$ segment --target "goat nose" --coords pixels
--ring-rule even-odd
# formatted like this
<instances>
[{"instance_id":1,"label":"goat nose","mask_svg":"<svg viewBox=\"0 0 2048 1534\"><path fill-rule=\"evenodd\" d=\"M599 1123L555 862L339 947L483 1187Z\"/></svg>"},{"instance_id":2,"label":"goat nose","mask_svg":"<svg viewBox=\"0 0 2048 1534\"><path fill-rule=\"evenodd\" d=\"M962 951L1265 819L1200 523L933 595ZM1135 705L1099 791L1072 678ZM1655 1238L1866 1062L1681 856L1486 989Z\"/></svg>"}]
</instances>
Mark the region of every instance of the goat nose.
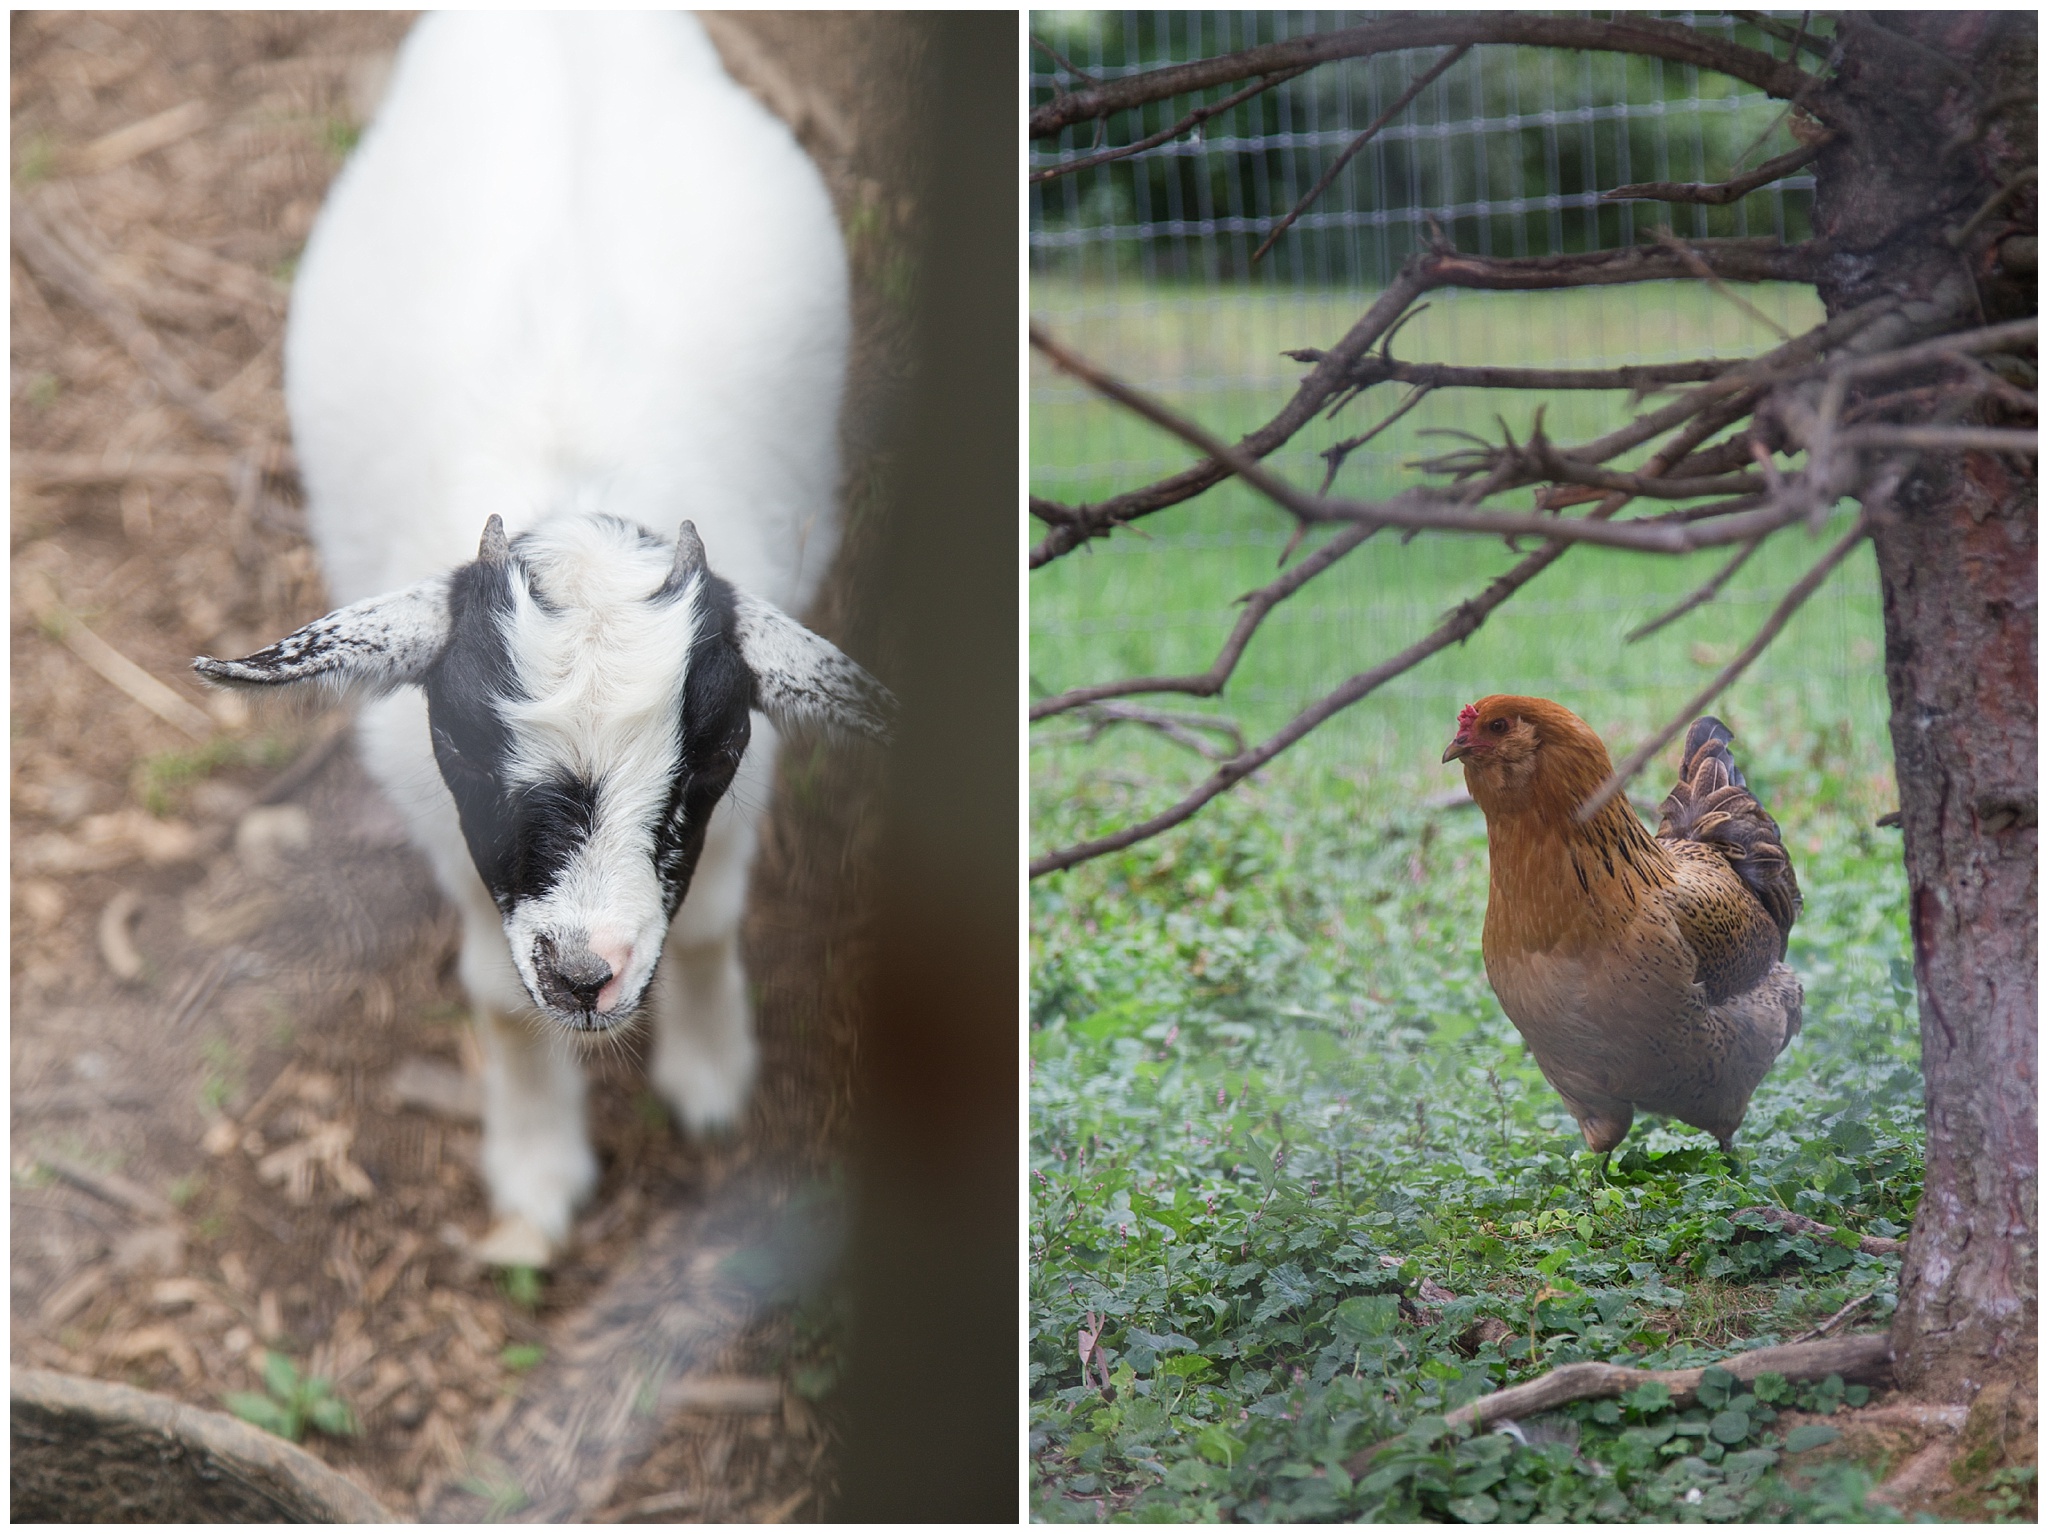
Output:
<instances>
[{"instance_id":1,"label":"goat nose","mask_svg":"<svg viewBox=\"0 0 2048 1534\"><path fill-rule=\"evenodd\" d=\"M575 948L565 952L545 943L536 954L536 965L543 988L551 1001L560 1006L572 998L577 1010L594 1011L599 995L613 977L612 966L588 948Z\"/></svg>"}]
</instances>

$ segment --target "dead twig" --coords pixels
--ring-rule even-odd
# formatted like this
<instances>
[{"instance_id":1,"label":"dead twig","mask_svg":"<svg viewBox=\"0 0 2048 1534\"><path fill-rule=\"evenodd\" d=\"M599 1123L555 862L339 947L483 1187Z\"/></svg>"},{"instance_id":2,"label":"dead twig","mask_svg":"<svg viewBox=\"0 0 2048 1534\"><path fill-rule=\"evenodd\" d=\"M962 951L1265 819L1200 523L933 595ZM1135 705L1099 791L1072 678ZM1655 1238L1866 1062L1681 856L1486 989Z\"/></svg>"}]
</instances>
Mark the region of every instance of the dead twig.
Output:
<instances>
[{"instance_id":1,"label":"dead twig","mask_svg":"<svg viewBox=\"0 0 2048 1534\"><path fill-rule=\"evenodd\" d=\"M172 1225L182 1218L170 1203L149 1190L117 1173L98 1170L54 1153L38 1154L37 1161L56 1178L148 1223Z\"/></svg>"},{"instance_id":2,"label":"dead twig","mask_svg":"<svg viewBox=\"0 0 2048 1534\"><path fill-rule=\"evenodd\" d=\"M1766 1220L1784 1230L1826 1241L1834 1241L1841 1234L1838 1230L1812 1218L1773 1206L1751 1206L1737 1211L1737 1216L1755 1216ZM1864 1235L1857 1238L1857 1248L1866 1255L1881 1256L1899 1256L1904 1254L1908 1243L1897 1239Z\"/></svg>"},{"instance_id":3,"label":"dead twig","mask_svg":"<svg viewBox=\"0 0 2048 1534\"><path fill-rule=\"evenodd\" d=\"M1428 491L1410 491L1380 504L1315 498L1293 488L1244 453L1242 445L1228 445L1158 402L1087 363L1033 325L1030 343L1056 364L1111 399L1184 440L1288 510L1300 521L1472 532L1495 536L1523 535L1672 554L1745 541L1791 523L1804 514L1804 502L1733 512L1715 526L1703 528L1664 521L1637 521L1615 524L1589 517L1576 519L1475 510L1472 503L1495 491L1553 476L1542 467L1511 466L1463 497L1452 498ZM1670 482L1658 478L1586 469L1595 482L1616 491L1692 497L1760 489L1763 483L1740 475L1730 479ZM1574 473L1582 466L1565 461Z\"/></svg>"},{"instance_id":4,"label":"dead twig","mask_svg":"<svg viewBox=\"0 0 2048 1534\"><path fill-rule=\"evenodd\" d=\"M1318 354L1314 369L1274 418L1239 440L1242 455L1262 460L1283 446L1334 399L1354 389L1373 348L1425 293L1444 286L1493 291L1533 291L1684 278L1694 271L1676 252L1652 245L1623 249L1550 257L1490 258L1441 249L1422 251L1405 262L1393 281L1335 346ZM1731 365L1698 391L1575 453L1598 462L1697 415L1708 402L1814 361L1894 306L1888 299L1838 317L1766 357ZM1030 567L1036 569L1140 517L1183 503L1229 477L1231 465L1213 458L1150 485L1082 508L1034 499L1032 509L1051 529L1029 554ZM1766 239L1698 241L1687 246L1689 256L1730 281L1810 280L1827 249L1823 243L1787 246Z\"/></svg>"},{"instance_id":5,"label":"dead twig","mask_svg":"<svg viewBox=\"0 0 2048 1534\"><path fill-rule=\"evenodd\" d=\"M1078 712L1090 725L1081 738L1091 744L1108 729L1119 724L1136 724L1153 730L1210 761L1224 760L1245 750L1245 741L1241 728L1232 720L1218 716L1148 709L1137 705L1107 702L1087 705ZM1222 737L1227 745L1220 747L1203 738L1203 732Z\"/></svg>"},{"instance_id":6,"label":"dead twig","mask_svg":"<svg viewBox=\"0 0 2048 1534\"><path fill-rule=\"evenodd\" d=\"M1669 227L1659 227L1652 232L1658 242L1677 253L1694 275L1707 282L1710 288L1750 318L1763 325L1784 341L1791 340L1790 334L1775 321L1730 289L1722 279L1706 262L1695 255L1690 245L1678 238Z\"/></svg>"},{"instance_id":7,"label":"dead twig","mask_svg":"<svg viewBox=\"0 0 2048 1534\"><path fill-rule=\"evenodd\" d=\"M1658 631L1710 601L1761 545L1762 539L1746 543L1728 563L1704 584L1681 602L1660 616L1641 625L1625 636L1625 643L1635 643Z\"/></svg>"},{"instance_id":8,"label":"dead twig","mask_svg":"<svg viewBox=\"0 0 2048 1534\"><path fill-rule=\"evenodd\" d=\"M1700 184L1661 182L1630 184L1602 193L1602 201L1622 201L1641 200L1716 206L1729 204L1770 183L1791 174L1816 158L1832 139L1833 134L1824 134L1812 143L1766 162L1754 172L1717 184Z\"/></svg>"},{"instance_id":9,"label":"dead twig","mask_svg":"<svg viewBox=\"0 0 2048 1534\"><path fill-rule=\"evenodd\" d=\"M1536 1379L1483 1396L1444 1415L1448 1430L1468 1426L1476 1429L1501 1420L1525 1418L1579 1400L1619 1396L1650 1382L1666 1386L1674 1405L1690 1405L1696 1400L1705 1368L1678 1370L1645 1370L1607 1363L1576 1363L1554 1369ZM1759 1349L1724 1360L1716 1366L1746 1384L1768 1372L1793 1381L1812 1381L1836 1375L1849 1382L1881 1383L1890 1379L1892 1358L1889 1336L1881 1333ZM1364 1475L1376 1457L1398 1439L1360 1450L1345 1465L1352 1476Z\"/></svg>"},{"instance_id":10,"label":"dead twig","mask_svg":"<svg viewBox=\"0 0 2048 1534\"><path fill-rule=\"evenodd\" d=\"M1211 800L1264 765L1327 720L1388 681L1476 631L1491 613L1566 552L1567 543L1554 539L1526 557L1474 597L1459 605L1432 633L1372 669L1350 679L1306 709L1258 747L1220 765L1216 772L1172 807L1146 821L1110 835L1070 846L1032 860L1028 875L1035 878L1137 843L1188 819ZM1612 503L1618 508L1623 498L1615 497Z\"/></svg>"},{"instance_id":11,"label":"dead twig","mask_svg":"<svg viewBox=\"0 0 2048 1534\"><path fill-rule=\"evenodd\" d=\"M1290 68L1411 49L1474 44L1503 44L1633 54L1703 67L1755 86L1780 99L1793 99L1812 83L1815 77L1764 52L1711 37L1682 24L1634 16L1605 21L1522 12L1439 16L1407 14L1348 28L1298 37L1229 54L1091 84L1088 89L1063 94L1031 111L1029 137L1047 138L1072 125L1176 95Z\"/></svg>"},{"instance_id":12,"label":"dead twig","mask_svg":"<svg viewBox=\"0 0 2048 1534\"><path fill-rule=\"evenodd\" d=\"M1740 359L1705 359L1682 363L1629 365L1607 369L1548 369L1416 363L1376 355L1360 361L1349 382L1362 389L1388 380L1426 388L1462 387L1538 391L1565 390L1618 390L1640 395L1675 385L1710 382L1742 364ZM1283 353L1296 361L1319 362L1325 354L1310 347Z\"/></svg>"},{"instance_id":13,"label":"dead twig","mask_svg":"<svg viewBox=\"0 0 2048 1534\"><path fill-rule=\"evenodd\" d=\"M1221 692L1253 634L1273 608L1371 536L1373 529L1354 527L1341 532L1281 578L1238 599L1245 607L1221 651L1206 671L1189 675L1143 677L1079 688L1030 704L1029 719L1036 721L1106 699L1142 693L1177 692L1200 696L1214 696Z\"/></svg>"},{"instance_id":14,"label":"dead twig","mask_svg":"<svg viewBox=\"0 0 2048 1534\"><path fill-rule=\"evenodd\" d=\"M1424 384L1415 388L1401 404L1366 432L1339 442L1321 453L1327 465L1325 477L1317 492L1326 496L1340 469L1351 453L1364 446L1401 419L1433 391L1433 385ZM1279 560L1282 565L1290 558L1306 529L1299 526Z\"/></svg>"},{"instance_id":15,"label":"dead twig","mask_svg":"<svg viewBox=\"0 0 2048 1534\"><path fill-rule=\"evenodd\" d=\"M17 194L11 200L12 241L34 273L55 286L98 319L142 370L207 433L216 439L238 449L246 446L250 435L221 412L129 304L115 295L60 241L30 201Z\"/></svg>"},{"instance_id":16,"label":"dead twig","mask_svg":"<svg viewBox=\"0 0 2048 1534\"><path fill-rule=\"evenodd\" d=\"M1351 160L1390 122L1403 111L1431 84L1469 52L1472 44L1463 42L1449 49L1428 69L1414 79L1390 105L1349 143L1293 208L1274 225L1251 256L1249 264L1256 265L1284 233L1328 188Z\"/></svg>"},{"instance_id":17,"label":"dead twig","mask_svg":"<svg viewBox=\"0 0 2048 1534\"><path fill-rule=\"evenodd\" d=\"M1300 75L1303 69L1291 69L1270 75L1211 104L1193 109L1171 126L1130 144L1042 168L1029 174L1029 182L1039 183L1135 155L1178 138L1218 115Z\"/></svg>"},{"instance_id":18,"label":"dead twig","mask_svg":"<svg viewBox=\"0 0 2048 1534\"><path fill-rule=\"evenodd\" d=\"M1876 1290L1851 1300L1823 1322L1792 1340L1793 1345L1810 1341L1822 1337L1876 1297Z\"/></svg>"},{"instance_id":19,"label":"dead twig","mask_svg":"<svg viewBox=\"0 0 2048 1534\"><path fill-rule=\"evenodd\" d=\"M196 741L205 743L216 731L212 718L106 642L60 605L50 593L31 580L23 585L23 596L42 627L96 673L142 707Z\"/></svg>"},{"instance_id":20,"label":"dead twig","mask_svg":"<svg viewBox=\"0 0 2048 1534\"><path fill-rule=\"evenodd\" d=\"M205 101L193 99L104 135L64 157L64 168L72 174L91 175L107 171L189 137L205 125L211 113Z\"/></svg>"},{"instance_id":21,"label":"dead twig","mask_svg":"<svg viewBox=\"0 0 2048 1534\"><path fill-rule=\"evenodd\" d=\"M1596 815L1634 776L1763 652L1792 616L1868 533L1871 513L1867 509L1859 514L1850 531L1823 555L1789 591L1747 646L1683 707L1678 716L1628 756L1575 812L1581 824Z\"/></svg>"}]
</instances>

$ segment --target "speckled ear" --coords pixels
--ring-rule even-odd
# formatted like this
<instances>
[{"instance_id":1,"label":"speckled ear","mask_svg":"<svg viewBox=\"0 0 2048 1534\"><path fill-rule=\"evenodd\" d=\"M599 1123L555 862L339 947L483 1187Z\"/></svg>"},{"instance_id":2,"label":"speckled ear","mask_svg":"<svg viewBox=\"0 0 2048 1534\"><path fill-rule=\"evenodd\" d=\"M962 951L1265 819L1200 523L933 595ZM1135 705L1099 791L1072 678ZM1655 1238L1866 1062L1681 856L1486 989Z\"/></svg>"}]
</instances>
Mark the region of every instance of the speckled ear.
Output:
<instances>
[{"instance_id":1,"label":"speckled ear","mask_svg":"<svg viewBox=\"0 0 2048 1534\"><path fill-rule=\"evenodd\" d=\"M445 647L449 631L449 577L443 574L393 593L350 605L317 619L265 649L235 661L202 656L192 662L194 670L212 682L235 686L283 686L311 682L378 695L421 681Z\"/></svg>"},{"instance_id":2,"label":"speckled ear","mask_svg":"<svg viewBox=\"0 0 2048 1534\"><path fill-rule=\"evenodd\" d=\"M779 724L801 720L824 723L883 741L889 739L897 703L892 693L842 652L770 603L740 592L735 599L736 630L740 652L755 681L753 705Z\"/></svg>"}]
</instances>

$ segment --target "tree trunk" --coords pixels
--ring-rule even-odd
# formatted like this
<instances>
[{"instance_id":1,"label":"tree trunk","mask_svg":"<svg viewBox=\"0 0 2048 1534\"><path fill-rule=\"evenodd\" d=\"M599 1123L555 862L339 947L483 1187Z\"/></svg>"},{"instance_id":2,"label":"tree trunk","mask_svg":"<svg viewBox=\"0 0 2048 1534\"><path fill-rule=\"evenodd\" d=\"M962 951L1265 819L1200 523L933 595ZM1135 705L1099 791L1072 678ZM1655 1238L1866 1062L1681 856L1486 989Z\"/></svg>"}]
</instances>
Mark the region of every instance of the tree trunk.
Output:
<instances>
[{"instance_id":1,"label":"tree trunk","mask_svg":"<svg viewBox=\"0 0 2048 1534\"><path fill-rule=\"evenodd\" d=\"M1925 456L1875 524L1923 1051L1927 1114L1925 1190L1912 1230L1892 1336L1900 1384L1926 1397L1969 1402L1988 1386L2031 1392L2036 1358L2037 1274L2036 474L2033 462L1977 453ZM1820 292L1831 314L1886 292L1907 295L1957 329L2036 313L2030 238L2036 233L2036 186L2022 185L1955 250L1947 238L2034 159L2035 19L2032 13L1895 13L1842 19L1845 52L1834 94L1852 113L1852 131L1819 161L1815 227L1837 250ZM1985 118L1977 139L1942 153ZM2026 261L2002 242L2028 237Z\"/></svg>"}]
</instances>

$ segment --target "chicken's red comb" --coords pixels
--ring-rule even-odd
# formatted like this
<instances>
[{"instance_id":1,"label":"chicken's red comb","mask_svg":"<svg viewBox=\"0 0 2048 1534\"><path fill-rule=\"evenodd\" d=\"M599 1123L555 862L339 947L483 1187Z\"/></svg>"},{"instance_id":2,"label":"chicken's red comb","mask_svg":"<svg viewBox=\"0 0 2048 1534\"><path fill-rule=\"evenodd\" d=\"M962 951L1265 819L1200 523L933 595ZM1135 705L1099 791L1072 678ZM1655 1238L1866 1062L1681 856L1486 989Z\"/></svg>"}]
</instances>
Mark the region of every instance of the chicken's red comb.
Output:
<instances>
[{"instance_id":1,"label":"chicken's red comb","mask_svg":"<svg viewBox=\"0 0 2048 1534\"><path fill-rule=\"evenodd\" d=\"M1461 732L1477 721L1477 711L1476 704L1467 704L1460 711L1458 718L1458 727Z\"/></svg>"}]
</instances>

